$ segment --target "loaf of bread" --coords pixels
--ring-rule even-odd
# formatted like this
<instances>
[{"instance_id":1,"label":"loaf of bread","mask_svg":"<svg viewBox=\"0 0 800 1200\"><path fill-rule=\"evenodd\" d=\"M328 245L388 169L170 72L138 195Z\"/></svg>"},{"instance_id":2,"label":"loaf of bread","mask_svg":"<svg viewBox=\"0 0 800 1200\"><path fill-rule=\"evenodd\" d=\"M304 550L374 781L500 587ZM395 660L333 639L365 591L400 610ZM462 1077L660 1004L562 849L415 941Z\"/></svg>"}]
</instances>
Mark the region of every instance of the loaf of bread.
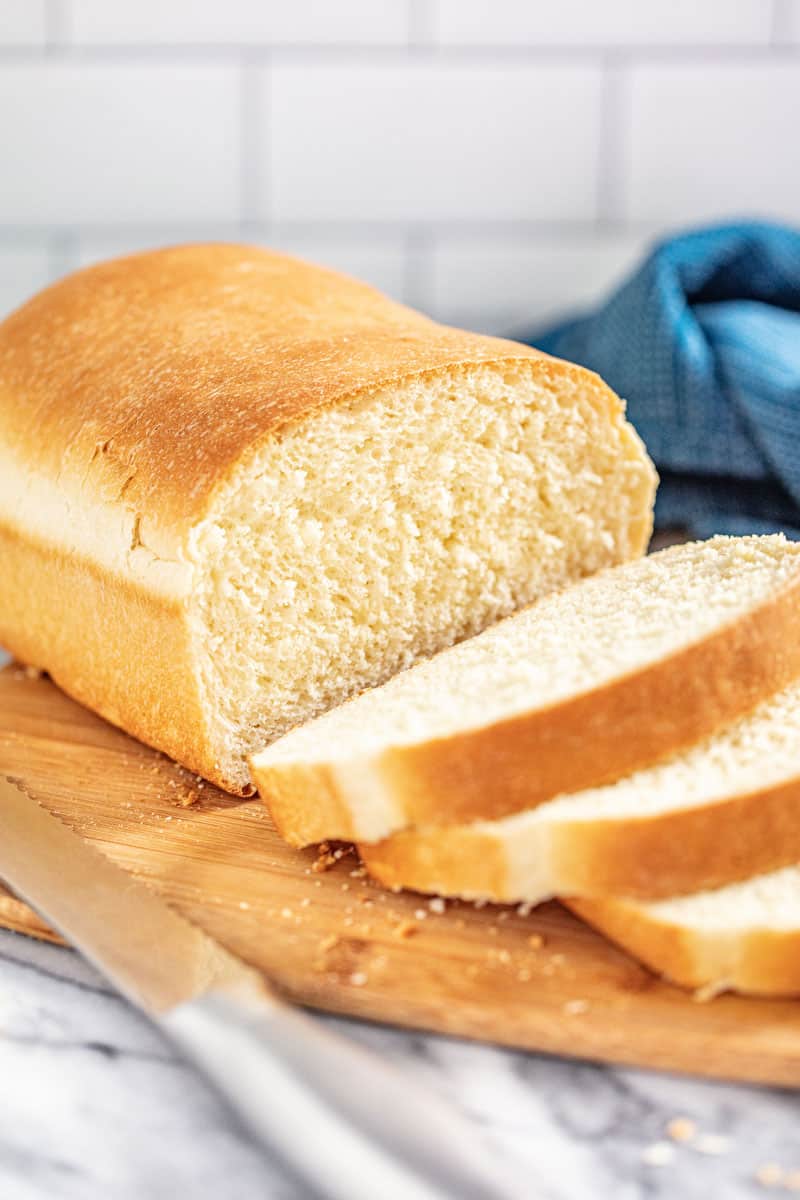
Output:
<instances>
[{"instance_id":1,"label":"loaf of bread","mask_svg":"<svg viewBox=\"0 0 800 1200\"><path fill-rule=\"evenodd\" d=\"M721 728L800 676L800 545L775 537L725 538L675 547L578 582L291 733L252 758L253 776L282 834L297 845L333 837L372 843L406 827L492 820L536 806L560 794L596 786L653 763ZM417 844L412 835L393 858L392 882L417 886L421 879L404 847ZM386 878L391 850L384 847L365 857Z\"/></svg>"},{"instance_id":2,"label":"loaf of bread","mask_svg":"<svg viewBox=\"0 0 800 1200\"><path fill-rule=\"evenodd\" d=\"M652 902L642 902L624 898L583 899L566 901L572 910L668 980L686 987L704 990L709 996L727 989L757 995L800 995L800 867L794 865L718 889Z\"/></svg>"},{"instance_id":3,"label":"loaf of bread","mask_svg":"<svg viewBox=\"0 0 800 1200\"><path fill-rule=\"evenodd\" d=\"M388 886L473 899L536 903L555 896L661 898L715 888L800 861L800 684L795 683L721 731L659 765L645 768L612 784L560 797L533 810L495 821L400 832L380 843L361 846L362 858L372 875Z\"/></svg>"},{"instance_id":4,"label":"loaf of bread","mask_svg":"<svg viewBox=\"0 0 800 1200\"><path fill-rule=\"evenodd\" d=\"M642 553L650 535L655 473L617 398L594 374L515 344L444 328L350 279L265 250L208 244L142 254L81 271L40 294L0 325L0 645L51 675L70 694L129 732L231 791L251 791L245 758L292 727L572 580Z\"/></svg>"}]
</instances>

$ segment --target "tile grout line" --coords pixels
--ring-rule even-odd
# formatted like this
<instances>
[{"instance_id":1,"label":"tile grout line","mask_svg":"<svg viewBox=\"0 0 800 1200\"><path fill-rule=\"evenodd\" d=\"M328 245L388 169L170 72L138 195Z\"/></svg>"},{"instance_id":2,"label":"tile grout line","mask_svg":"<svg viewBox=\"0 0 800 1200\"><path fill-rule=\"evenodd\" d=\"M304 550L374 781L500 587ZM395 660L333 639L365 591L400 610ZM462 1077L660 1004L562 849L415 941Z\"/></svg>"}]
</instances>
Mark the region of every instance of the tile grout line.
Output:
<instances>
[{"instance_id":1,"label":"tile grout line","mask_svg":"<svg viewBox=\"0 0 800 1200\"><path fill-rule=\"evenodd\" d=\"M244 230L259 222L263 212L269 211L269 179L265 178L264 163L264 143L270 138L271 112L266 112L267 129L263 128L261 97L261 84L265 81L268 89L270 82L270 60L260 59L255 63L248 55L241 62L239 129L240 161L240 224Z\"/></svg>"},{"instance_id":2,"label":"tile grout line","mask_svg":"<svg viewBox=\"0 0 800 1200\"><path fill-rule=\"evenodd\" d=\"M608 55L604 64L601 99L600 125L598 143L597 182L596 204L598 229L607 229L620 223L624 183L625 127L629 96L628 63L621 55Z\"/></svg>"},{"instance_id":3,"label":"tile grout line","mask_svg":"<svg viewBox=\"0 0 800 1200\"><path fill-rule=\"evenodd\" d=\"M431 227L408 228L405 237L405 261L403 285L403 301L413 307L428 312L433 298L433 256L435 235Z\"/></svg>"},{"instance_id":4,"label":"tile grout line","mask_svg":"<svg viewBox=\"0 0 800 1200\"><path fill-rule=\"evenodd\" d=\"M408 25L408 45L410 50L414 51L434 45L430 18L431 8L438 0L406 0L408 7L407 19Z\"/></svg>"},{"instance_id":5,"label":"tile grout line","mask_svg":"<svg viewBox=\"0 0 800 1200\"><path fill-rule=\"evenodd\" d=\"M49 57L60 54L69 44L70 24L68 11L63 0L44 0L44 15L45 35L44 54Z\"/></svg>"},{"instance_id":6,"label":"tile grout line","mask_svg":"<svg viewBox=\"0 0 800 1200\"><path fill-rule=\"evenodd\" d=\"M383 65L416 61L444 67L449 65L502 66L531 63L560 67L579 64L597 64L610 54L622 54L647 64L736 65L774 61L796 61L800 54L800 44L789 42L655 45L646 43L629 45L556 43L551 45L470 45L440 44L431 41L386 45L287 43L255 45L244 43L210 44L146 43L126 45L113 43L79 44L69 40L68 21L61 21L57 0L47 0L47 13L54 14L48 22L48 49L51 56L61 60L92 65L111 64L234 65L246 54L255 62L274 60L311 66L319 64L349 66L359 62ZM41 61L41 48L26 46L0 46L0 61L31 63Z\"/></svg>"},{"instance_id":7,"label":"tile grout line","mask_svg":"<svg viewBox=\"0 0 800 1200\"><path fill-rule=\"evenodd\" d=\"M791 0L772 0L770 39L769 45L773 49L777 47L792 46L789 41L790 23L790 10Z\"/></svg>"},{"instance_id":8,"label":"tile grout line","mask_svg":"<svg viewBox=\"0 0 800 1200\"><path fill-rule=\"evenodd\" d=\"M78 265L79 237L74 231L66 230L56 230L49 233L47 240L48 268L51 281L54 281L67 273L76 269Z\"/></svg>"}]
</instances>

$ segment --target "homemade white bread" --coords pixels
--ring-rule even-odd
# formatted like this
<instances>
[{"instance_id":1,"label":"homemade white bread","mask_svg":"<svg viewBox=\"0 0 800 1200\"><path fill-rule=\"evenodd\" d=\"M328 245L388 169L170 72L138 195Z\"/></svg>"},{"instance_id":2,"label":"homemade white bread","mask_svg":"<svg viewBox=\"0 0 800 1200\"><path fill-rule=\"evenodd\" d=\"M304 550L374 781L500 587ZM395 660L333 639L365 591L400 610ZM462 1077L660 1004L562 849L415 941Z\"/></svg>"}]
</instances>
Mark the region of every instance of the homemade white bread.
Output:
<instances>
[{"instance_id":1,"label":"homemade white bread","mask_svg":"<svg viewBox=\"0 0 800 1200\"><path fill-rule=\"evenodd\" d=\"M251 760L254 779L284 837L299 845L329 837L375 842L404 827L496 818L533 807L557 795L614 780L707 736L800 676L800 546L775 536L759 538L722 538L673 548L587 579L541 602L291 733Z\"/></svg>"},{"instance_id":2,"label":"homemade white bread","mask_svg":"<svg viewBox=\"0 0 800 1200\"><path fill-rule=\"evenodd\" d=\"M378 844L361 846L362 857L372 875L387 885L473 899L536 903L554 896L629 896L648 900L712 888L800 861L800 684L794 684L706 741L615 783L563 796L534 809L494 822L400 832Z\"/></svg>"},{"instance_id":3,"label":"homemade white bread","mask_svg":"<svg viewBox=\"0 0 800 1200\"><path fill-rule=\"evenodd\" d=\"M667 979L687 987L707 990L708 994L729 989L758 995L800 995L800 867L792 866L711 891L648 903L625 899L584 899L567 901L568 907Z\"/></svg>"},{"instance_id":4,"label":"homemade white bread","mask_svg":"<svg viewBox=\"0 0 800 1200\"><path fill-rule=\"evenodd\" d=\"M246 756L300 722L578 577L642 553L649 538L655 474L616 397L594 374L519 345L441 327L355 281L263 249L207 244L138 255L81 271L40 294L0 325L0 643L24 661L48 671L67 692L136 736L232 791L250 791Z\"/></svg>"}]
</instances>

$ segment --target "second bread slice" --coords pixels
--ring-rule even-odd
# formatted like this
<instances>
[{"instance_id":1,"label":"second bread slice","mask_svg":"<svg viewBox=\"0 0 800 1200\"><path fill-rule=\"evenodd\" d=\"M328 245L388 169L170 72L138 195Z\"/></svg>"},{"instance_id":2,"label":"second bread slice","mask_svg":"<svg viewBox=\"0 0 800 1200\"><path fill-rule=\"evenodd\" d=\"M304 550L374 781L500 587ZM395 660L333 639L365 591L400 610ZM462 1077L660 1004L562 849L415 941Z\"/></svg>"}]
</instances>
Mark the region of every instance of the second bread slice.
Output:
<instances>
[{"instance_id":1,"label":"second bread slice","mask_svg":"<svg viewBox=\"0 0 800 1200\"><path fill-rule=\"evenodd\" d=\"M658 765L643 769L612 784L559 797L535 809L497 821L400 832L378 844L362 846L362 857L371 874L386 885L471 899L536 903L555 896L586 897L627 897L648 900L708 889L800 861L800 684L796 683L713 736Z\"/></svg>"},{"instance_id":2,"label":"second bread slice","mask_svg":"<svg viewBox=\"0 0 800 1200\"><path fill-rule=\"evenodd\" d=\"M334 837L372 843L408 826L496 819L541 804L555 796L612 781L709 735L800 676L800 547L779 537L721 538L672 548L581 581L297 729L251 759L252 775L282 834L297 846Z\"/></svg>"}]
</instances>

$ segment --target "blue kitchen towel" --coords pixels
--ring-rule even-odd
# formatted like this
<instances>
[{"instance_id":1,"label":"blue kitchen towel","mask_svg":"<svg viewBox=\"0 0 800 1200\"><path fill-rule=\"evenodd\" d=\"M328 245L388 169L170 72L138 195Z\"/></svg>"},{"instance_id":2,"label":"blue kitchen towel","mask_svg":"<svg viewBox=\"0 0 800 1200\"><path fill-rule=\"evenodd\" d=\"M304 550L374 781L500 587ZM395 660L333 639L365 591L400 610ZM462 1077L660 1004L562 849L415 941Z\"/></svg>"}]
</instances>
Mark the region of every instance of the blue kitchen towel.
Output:
<instances>
[{"instance_id":1,"label":"blue kitchen towel","mask_svg":"<svg viewBox=\"0 0 800 1200\"><path fill-rule=\"evenodd\" d=\"M757 533L781 530L800 539L800 231L756 222L708 228L680 235L658 243L637 271L597 311L529 337L528 341L556 356L576 361L597 371L627 400L628 414L645 441L662 477L656 508L657 526L683 526L697 538L716 533Z\"/></svg>"}]
</instances>

